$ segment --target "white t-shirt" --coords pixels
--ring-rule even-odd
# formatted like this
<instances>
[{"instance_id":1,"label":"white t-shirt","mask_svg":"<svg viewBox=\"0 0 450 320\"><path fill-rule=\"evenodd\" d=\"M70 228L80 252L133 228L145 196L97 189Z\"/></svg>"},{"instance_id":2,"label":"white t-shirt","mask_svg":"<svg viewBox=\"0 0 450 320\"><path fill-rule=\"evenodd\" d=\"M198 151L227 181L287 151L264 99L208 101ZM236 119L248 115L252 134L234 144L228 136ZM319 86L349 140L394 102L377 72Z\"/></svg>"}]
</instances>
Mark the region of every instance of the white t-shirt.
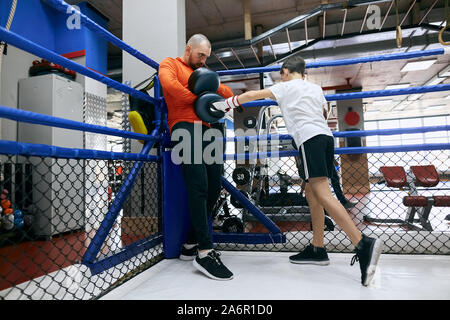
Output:
<instances>
[{"instance_id":1,"label":"white t-shirt","mask_svg":"<svg viewBox=\"0 0 450 320\"><path fill-rule=\"evenodd\" d=\"M321 87L317 85L301 79L295 79L289 81L277 83L269 88L275 97L281 110L288 133L293 137L298 147L306 141L317 135L322 134L333 136L323 115L323 107L327 102L325 98Z\"/></svg>"}]
</instances>

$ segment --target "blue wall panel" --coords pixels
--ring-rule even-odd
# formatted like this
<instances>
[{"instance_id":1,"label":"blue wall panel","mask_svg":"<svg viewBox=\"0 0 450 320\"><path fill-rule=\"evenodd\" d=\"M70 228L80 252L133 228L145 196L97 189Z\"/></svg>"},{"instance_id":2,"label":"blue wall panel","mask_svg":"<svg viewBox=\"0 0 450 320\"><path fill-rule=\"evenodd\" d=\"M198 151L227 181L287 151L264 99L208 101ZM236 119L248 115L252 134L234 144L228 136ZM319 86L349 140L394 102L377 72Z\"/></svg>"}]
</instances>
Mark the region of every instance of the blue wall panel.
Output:
<instances>
[{"instance_id":1,"label":"blue wall panel","mask_svg":"<svg viewBox=\"0 0 450 320\"><path fill-rule=\"evenodd\" d=\"M55 27L53 22L54 16L53 10L50 10L48 6L38 0L24 0L18 2L13 22L10 30L34 42L51 50L55 50ZM0 0L0 23L2 27L6 26L11 6L12 0Z\"/></svg>"},{"instance_id":2,"label":"blue wall panel","mask_svg":"<svg viewBox=\"0 0 450 320\"><path fill-rule=\"evenodd\" d=\"M103 74L107 74L107 41L82 25L80 29L69 29L67 26L67 20L73 13L62 13L52 8L39 0L22 0L18 2L13 22L10 30L26 38L59 54L63 54L82 50L86 50L86 66ZM107 28L108 21L84 2L77 4L80 8L81 12L103 27ZM0 25L5 27L9 14L12 0L0 0Z\"/></svg>"}]
</instances>

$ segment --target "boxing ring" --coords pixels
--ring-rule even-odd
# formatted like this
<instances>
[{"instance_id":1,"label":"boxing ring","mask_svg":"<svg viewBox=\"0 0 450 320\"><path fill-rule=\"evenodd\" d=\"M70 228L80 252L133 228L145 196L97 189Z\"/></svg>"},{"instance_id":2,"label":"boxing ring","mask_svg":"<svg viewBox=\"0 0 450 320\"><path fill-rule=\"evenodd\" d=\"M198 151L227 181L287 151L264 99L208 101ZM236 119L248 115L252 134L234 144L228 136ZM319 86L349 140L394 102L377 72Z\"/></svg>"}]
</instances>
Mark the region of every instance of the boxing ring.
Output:
<instances>
[{"instance_id":1,"label":"boxing ring","mask_svg":"<svg viewBox=\"0 0 450 320\"><path fill-rule=\"evenodd\" d=\"M171 258L177 258L189 225L185 192L180 168L172 163L166 106L157 75L155 81L154 96L149 96L125 84L119 83L30 41L15 33L0 27L0 40L12 46L60 65L138 99L155 105L156 128L147 135L90 124L7 107L0 105L0 117L22 123L93 133L143 141L142 150L138 153L69 148L23 142L0 140L0 152L5 176L5 168L15 167L34 172L46 165L46 170L54 172L56 162L60 173L73 169L71 162L94 171L105 166L123 169L121 184L110 198L97 200L107 204L108 210L103 216L98 216L95 224L58 237L43 240L31 238L25 233L22 241L10 240L0 251L3 262L0 272L5 276L0 284L0 297L6 299L96 299L128 282L128 286L137 287L136 280L147 276L142 271L160 272L164 265L171 264L175 273L187 267ZM450 143L445 143L374 147L336 147L337 159L356 155L368 157L371 174L370 180L371 192L352 194L359 199L359 204L349 212L358 227L368 235L380 236L386 243L386 253L450 255L450 224L444 220L449 211L447 200L435 201L432 196L449 196ZM297 150L275 151L224 154L225 174L222 178L223 194L235 198L242 207L231 209L233 215L244 220L245 233L213 231L213 240L217 249L225 251L224 258L247 260L245 256L233 251L244 251L263 265L269 265L269 259L262 255L261 251L274 253L277 260L287 264L287 253L300 250L310 242L312 235L308 223L292 221L277 223L251 198L242 194L230 177L237 161L271 159L289 162L289 175L297 175L292 159L298 155ZM382 177L376 166L380 163L384 166L400 166L407 168L432 163L439 177L437 183L431 186L415 185L421 197L432 204L402 203L408 189L389 186L385 176L386 185L381 186ZM430 86L325 95L326 101L333 101L450 91L450 83ZM433 56L448 55L449 49L437 49L341 60L309 63L305 68L317 68ZM420 133L443 132L448 136L450 125L384 130L371 130L333 133L336 139ZM159 69L157 63L114 36L80 12L81 22L84 26L154 69ZM333 231L326 231L326 248L338 260L352 252L353 247L337 226ZM293 140L289 135L266 135L223 138L227 144ZM419 222L414 215L412 220L390 226L386 220L378 226L370 215L382 216L383 220L393 215L403 216L410 206L420 213ZM24 246L23 240L40 252L45 263L25 254L20 259L10 254L11 247ZM133 213L129 221L134 221L132 226L124 226L120 218L124 209L133 211L134 202L142 202L144 207L153 207L152 214ZM249 69L217 71L220 76L279 71L279 66ZM65 13L70 6L61 0L45 0L46 4ZM244 108L277 106L275 101L265 100L244 104ZM26 186L27 177L18 182L10 177L9 186L22 181L25 187L33 188L35 181ZM421 224L426 206L432 206L426 217L427 227ZM28 272L26 264L32 264L41 272ZM52 255L38 246L47 246L58 253ZM87 184L81 175L76 183ZM289 266L283 266L287 273L294 272ZM291 189L299 193L299 186L294 184ZM82 203L88 208L99 203ZM418 271L426 269L426 265L418 267ZM404 258L409 263L416 258ZM245 221L244 213L252 219ZM159 295L170 300L170 295ZM149 154L153 148L157 155ZM449 264L445 256L443 262Z\"/></svg>"}]
</instances>

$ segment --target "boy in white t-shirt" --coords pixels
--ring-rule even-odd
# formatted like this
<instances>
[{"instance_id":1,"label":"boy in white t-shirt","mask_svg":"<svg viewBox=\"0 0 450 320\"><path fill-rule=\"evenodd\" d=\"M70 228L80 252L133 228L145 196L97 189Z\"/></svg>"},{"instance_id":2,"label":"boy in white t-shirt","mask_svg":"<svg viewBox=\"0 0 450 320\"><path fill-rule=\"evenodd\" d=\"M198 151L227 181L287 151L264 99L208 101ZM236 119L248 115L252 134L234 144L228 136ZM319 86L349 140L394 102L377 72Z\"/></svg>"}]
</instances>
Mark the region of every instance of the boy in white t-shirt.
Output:
<instances>
[{"instance_id":1,"label":"boy in white t-shirt","mask_svg":"<svg viewBox=\"0 0 450 320\"><path fill-rule=\"evenodd\" d=\"M276 100L280 108L289 134L293 137L296 144L299 148L299 175L306 183L305 194L310 209L313 229L313 239L311 244L303 251L289 258L291 263L304 264L329 265L329 261L327 253L324 247L324 209L344 231L355 246L356 255L352 258L351 265L358 260L360 264L362 285L368 286L374 276L379 257L383 249L383 242L379 239L370 238L359 231L343 206L331 193L328 178L331 178L334 167L334 141L332 133L323 116L323 106L327 103L321 87L305 80L305 62L301 57L295 56L286 60L283 64L280 72L282 82L276 84L267 89L251 91L217 102L213 103L213 107L226 112L243 104L255 100L269 98Z\"/></svg>"}]
</instances>

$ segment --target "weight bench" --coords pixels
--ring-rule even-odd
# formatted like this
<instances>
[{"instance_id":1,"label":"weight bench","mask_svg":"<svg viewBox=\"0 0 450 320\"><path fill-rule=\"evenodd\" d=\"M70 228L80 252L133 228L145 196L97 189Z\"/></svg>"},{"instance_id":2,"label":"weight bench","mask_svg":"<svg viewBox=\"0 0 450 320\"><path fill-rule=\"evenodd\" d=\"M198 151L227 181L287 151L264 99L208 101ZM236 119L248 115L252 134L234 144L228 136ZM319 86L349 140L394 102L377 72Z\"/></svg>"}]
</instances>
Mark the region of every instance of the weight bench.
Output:
<instances>
[{"instance_id":1,"label":"weight bench","mask_svg":"<svg viewBox=\"0 0 450 320\"><path fill-rule=\"evenodd\" d=\"M433 206L436 207L450 207L450 196L432 196L428 197L424 196L405 196L403 199L403 204L407 207L411 209L407 218L407 222L413 223L415 214L417 211L420 223L424 228L426 230L431 231L433 230L428 220L429 214ZM421 213L419 212L419 208L423 208Z\"/></svg>"},{"instance_id":2,"label":"weight bench","mask_svg":"<svg viewBox=\"0 0 450 320\"><path fill-rule=\"evenodd\" d=\"M403 203L407 208L406 219L380 219L371 217L368 215L363 216L365 221L375 223L388 223L405 225L415 230L422 230L433 231L432 227L429 221L429 215L433 206L440 207L445 207L450 206L450 196L434 196L428 197L419 195L417 187L435 187L439 182L439 176L434 165L426 165L422 166L411 166L410 170L407 174L402 166L384 166L380 168L385 180L387 186L394 188L398 188L401 190L408 190L408 196L403 197ZM420 227L415 224L419 223Z\"/></svg>"}]
</instances>

